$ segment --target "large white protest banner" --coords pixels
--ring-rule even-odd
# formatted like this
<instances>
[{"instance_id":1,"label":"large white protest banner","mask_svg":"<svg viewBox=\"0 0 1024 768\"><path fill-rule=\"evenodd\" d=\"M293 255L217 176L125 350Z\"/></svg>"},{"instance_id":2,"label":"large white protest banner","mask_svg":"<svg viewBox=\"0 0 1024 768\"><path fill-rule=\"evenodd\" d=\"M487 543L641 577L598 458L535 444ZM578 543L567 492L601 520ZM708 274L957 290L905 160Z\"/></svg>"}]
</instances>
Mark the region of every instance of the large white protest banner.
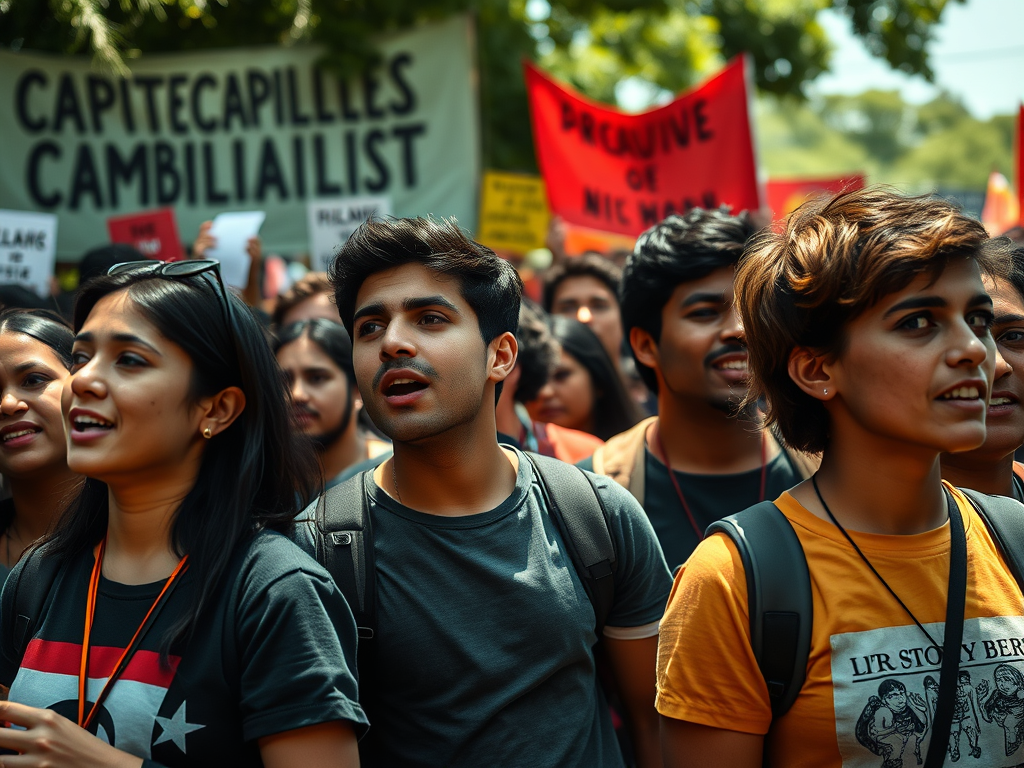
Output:
<instances>
[{"instance_id":1,"label":"large white protest banner","mask_svg":"<svg viewBox=\"0 0 1024 768\"><path fill-rule=\"evenodd\" d=\"M392 215L391 199L386 196L373 196L371 197L341 198L333 200L314 201L308 204L308 221L310 244L310 259L313 270L326 271L339 246L345 242L361 223L373 215L382 216Z\"/></svg>"},{"instance_id":2,"label":"large white protest banner","mask_svg":"<svg viewBox=\"0 0 1024 768\"><path fill-rule=\"evenodd\" d=\"M5 162L0 165L0 207L54 213L61 219L57 258L75 261L89 248L107 241L105 222L108 216L173 206L184 242L195 237L200 223L224 211L266 210L267 217L261 232L265 252L308 252L307 203L312 200L368 196L388 196L395 215L455 216L464 227L474 229L480 153L472 28L468 17L460 16L380 40L381 62L358 78L342 82L314 65L324 51L311 47L240 49L142 57L131 62L132 76L124 79L97 73L85 58L0 51L0 136L4 137Z\"/></svg>"},{"instance_id":3,"label":"large white protest banner","mask_svg":"<svg viewBox=\"0 0 1024 768\"><path fill-rule=\"evenodd\" d=\"M43 298L50 294L50 280L54 273L56 240L57 236L57 219L55 215L9 210L0 210L0 284L17 284L30 288Z\"/></svg>"}]
</instances>

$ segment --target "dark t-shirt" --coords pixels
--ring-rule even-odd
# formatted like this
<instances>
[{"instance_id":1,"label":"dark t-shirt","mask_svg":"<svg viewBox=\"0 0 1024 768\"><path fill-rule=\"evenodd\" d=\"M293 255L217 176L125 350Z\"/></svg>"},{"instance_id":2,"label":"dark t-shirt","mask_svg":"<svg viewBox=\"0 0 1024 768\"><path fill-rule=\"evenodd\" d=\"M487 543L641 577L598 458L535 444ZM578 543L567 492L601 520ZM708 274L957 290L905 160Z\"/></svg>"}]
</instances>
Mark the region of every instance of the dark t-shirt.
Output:
<instances>
[{"instance_id":1,"label":"dark t-shirt","mask_svg":"<svg viewBox=\"0 0 1024 768\"><path fill-rule=\"evenodd\" d=\"M520 453L518 476L513 493L494 510L462 517L445 517L418 512L397 503L377 487L369 471L362 476L374 532L378 599L377 666L374 680L371 741L379 765L390 767L617 768L623 763L596 675L592 648L596 640L594 611L545 505L530 462ZM616 551L615 600L607 622L608 629L645 627L640 636L653 636L671 588L671 579L652 528L634 498L608 478L595 477L608 511Z\"/></svg>"},{"instance_id":2,"label":"dark t-shirt","mask_svg":"<svg viewBox=\"0 0 1024 768\"><path fill-rule=\"evenodd\" d=\"M160 664L160 641L165 631L190 605L198 586L188 570L101 707L91 730L117 748L160 765L175 767L261 766L257 738L327 721L347 720L361 732L367 720L358 704L354 670L356 634L352 612L326 572L284 536L265 531L244 547L233 559L187 647L172 647L168 666ZM19 669L10 658L9 633L0 645L0 683L10 686L10 700L55 711L75 722L77 716L78 676L88 584L94 560L91 551L73 558L57 577ZM91 641L87 711L165 582L127 586L101 578ZM13 595L6 589L0 609L0 625L6 632L12 626Z\"/></svg>"},{"instance_id":3,"label":"dark t-shirt","mask_svg":"<svg viewBox=\"0 0 1024 768\"><path fill-rule=\"evenodd\" d=\"M643 507L655 530L669 566L673 569L685 562L701 540L687 517L664 464L645 448L645 495ZM701 475L675 471L676 478L700 530L704 531L711 523L747 508L760 501L761 468L746 472L731 474ZM801 477L783 450L767 467L765 499L774 499L801 481ZM580 468L592 470L592 457L579 463Z\"/></svg>"}]
</instances>

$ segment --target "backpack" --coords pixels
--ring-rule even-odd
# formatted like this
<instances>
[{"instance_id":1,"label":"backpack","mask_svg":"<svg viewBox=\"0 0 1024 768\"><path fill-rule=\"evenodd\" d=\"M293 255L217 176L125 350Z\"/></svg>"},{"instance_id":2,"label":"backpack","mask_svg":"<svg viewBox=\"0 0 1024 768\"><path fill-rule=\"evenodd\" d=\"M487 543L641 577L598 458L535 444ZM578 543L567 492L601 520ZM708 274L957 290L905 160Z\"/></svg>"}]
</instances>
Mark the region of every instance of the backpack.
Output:
<instances>
[{"instance_id":1,"label":"backpack","mask_svg":"<svg viewBox=\"0 0 1024 768\"><path fill-rule=\"evenodd\" d=\"M616 558L605 507L592 477L578 468L553 458L532 454L522 454L532 463L552 519L562 536L568 555L593 607L596 617L596 634L600 637L614 600L614 575ZM373 533L361 473L328 490L317 502L314 533L317 560L329 571L338 587L346 597L355 616L360 639L359 657L365 656L364 647L371 646L377 630L377 616Z\"/></svg>"},{"instance_id":2,"label":"backpack","mask_svg":"<svg viewBox=\"0 0 1024 768\"><path fill-rule=\"evenodd\" d=\"M752 649L769 692L773 719L783 716L795 701L804 683L810 648L813 619L812 597L809 571L802 547L790 522L773 502L761 503L711 524L706 531L706 537L720 531L731 539L739 552L746 578ZM1008 497L992 496L961 488L985 524L1017 583L1024 591L1024 505Z\"/></svg>"}]
</instances>

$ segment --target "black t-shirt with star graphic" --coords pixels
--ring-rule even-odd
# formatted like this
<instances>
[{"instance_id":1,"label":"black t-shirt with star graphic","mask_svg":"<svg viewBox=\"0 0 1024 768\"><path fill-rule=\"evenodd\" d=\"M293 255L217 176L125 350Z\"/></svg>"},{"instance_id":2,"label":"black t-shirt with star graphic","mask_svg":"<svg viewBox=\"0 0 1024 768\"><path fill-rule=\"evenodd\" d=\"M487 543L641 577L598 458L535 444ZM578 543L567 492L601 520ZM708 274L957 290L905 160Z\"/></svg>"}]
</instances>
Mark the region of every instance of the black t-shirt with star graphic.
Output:
<instances>
[{"instance_id":1,"label":"black t-shirt with star graphic","mask_svg":"<svg viewBox=\"0 0 1024 768\"><path fill-rule=\"evenodd\" d=\"M356 627L349 607L325 570L282 535L264 531L235 555L190 641L183 647L172 647L168 664L160 663L160 641L165 631L189 608L198 586L188 570L97 713L90 730L112 745L154 764L177 768L262 766L257 739L309 725L342 720L362 731L367 721L357 702L355 667ZM9 700L52 710L74 721L77 717L78 677L89 579L94 560L91 551L72 559L58 574L19 668L9 657L9 636L0 645L0 683L10 686ZM87 691L87 711L164 584L124 585L101 578L92 633ZM11 631L14 599L9 588L3 593L0 626L5 634Z\"/></svg>"}]
</instances>

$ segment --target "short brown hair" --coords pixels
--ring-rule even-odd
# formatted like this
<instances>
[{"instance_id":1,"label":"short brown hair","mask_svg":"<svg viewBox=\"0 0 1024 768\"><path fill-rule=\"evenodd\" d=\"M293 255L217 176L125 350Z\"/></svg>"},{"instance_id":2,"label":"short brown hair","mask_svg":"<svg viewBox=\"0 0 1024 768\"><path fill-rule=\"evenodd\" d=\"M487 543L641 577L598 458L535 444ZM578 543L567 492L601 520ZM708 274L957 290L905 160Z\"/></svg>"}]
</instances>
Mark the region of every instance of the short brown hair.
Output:
<instances>
[{"instance_id":1,"label":"short brown hair","mask_svg":"<svg viewBox=\"0 0 1024 768\"><path fill-rule=\"evenodd\" d=\"M987 272L1002 272L999 255L982 252L988 234L979 222L965 216L950 202L930 196L906 196L890 189L875 186L813 201L796 210L780 228L764 232L750 242L738 269L735 288L749 350L750 387L747 402L766 400L768 424L776 426L785 442L796 449L816 453L825 449L830 426L825 405L803 392L789 376L791 350L801 346L835 356L842 352L847 324L884 297L907 287L918 275L929 274L936 280L953 257L975 258Z\"/></svg>"},{"instance_id":2,"label":"short brown hair","mask_svg":"<svg viewBox=\"0 0 1024 768\"><path fill-rule=\"evenodd\" d=\"M307 300L320 294L327 294L333 297L334 290L325 272L309 272L297 281L279 297L273 311L272 320L274 326L280 326L284 318L290 310Z\"/></svg>"}]
</instances>

